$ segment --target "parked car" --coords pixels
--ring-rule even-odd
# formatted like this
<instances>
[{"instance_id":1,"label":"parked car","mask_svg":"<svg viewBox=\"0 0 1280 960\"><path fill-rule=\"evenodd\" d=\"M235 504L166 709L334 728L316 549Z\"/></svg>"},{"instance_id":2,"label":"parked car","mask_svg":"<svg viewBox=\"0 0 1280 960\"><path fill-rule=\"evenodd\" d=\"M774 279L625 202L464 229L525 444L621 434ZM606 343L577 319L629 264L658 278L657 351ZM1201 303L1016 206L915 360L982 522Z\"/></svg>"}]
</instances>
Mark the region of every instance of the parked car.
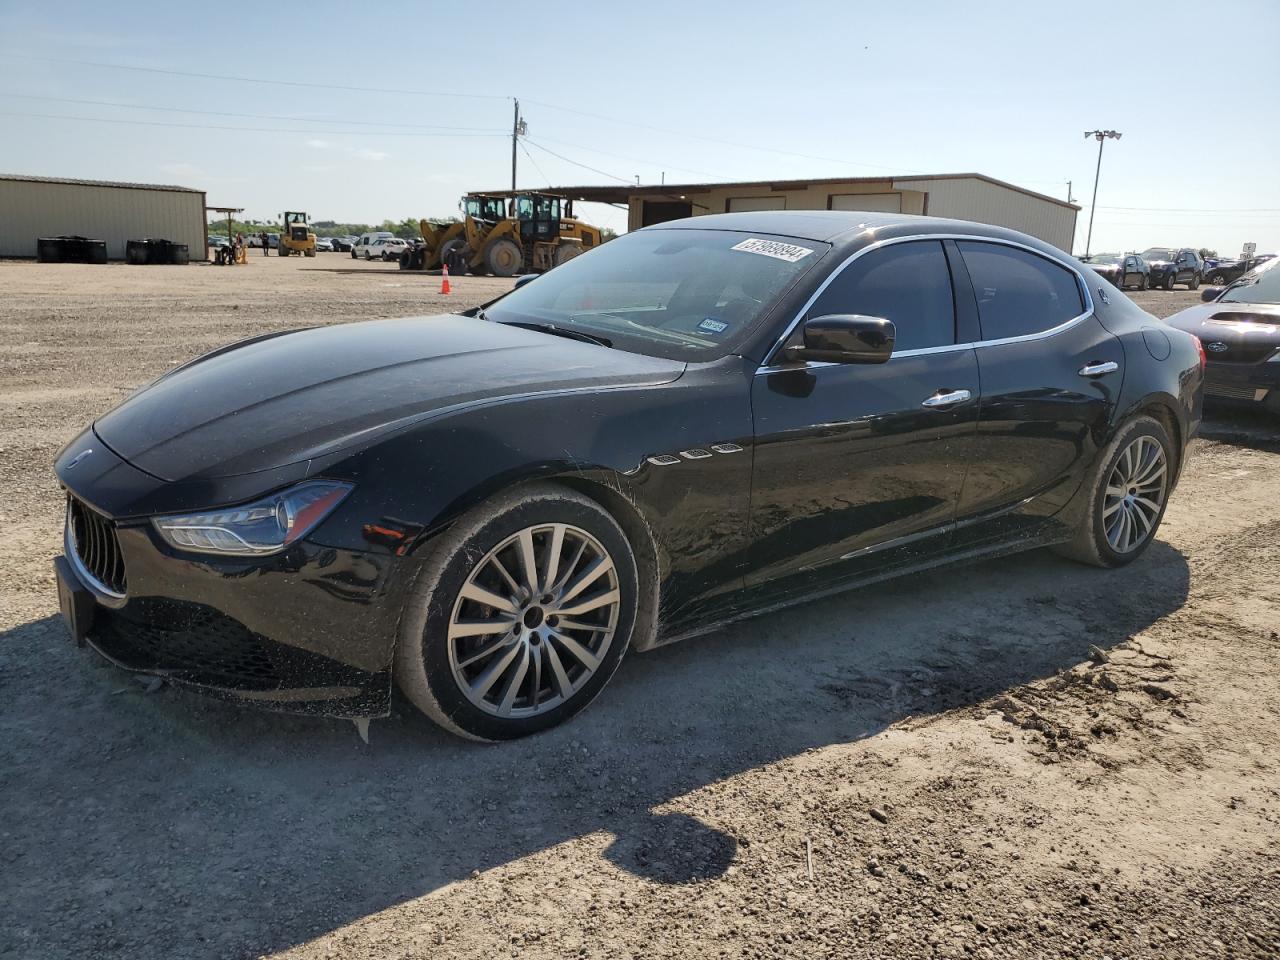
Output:
<instances>
[{"instance_id":1,"label":"parked car","mask_svg":"<svg viewBox=\"0 0 1280 960\"><path fill-rule=\"evenodd\" d=\"M399 261L401 253L410 246L405 240L397 237L380 239L374 246L378 256L384 261Z\"/></svg>"},{"instance_id":2,"label":"parked car","mask_svg":"<svg viewBox=\"0 0 1280 960\"><path fill-rule=\"evenodd\" d=\"M334 251L339 252L350 252L354 244L352 238L340 237L329 238Z\"/></svg>"},{"instance_id":3,"label":"parked car","mask_svg":"<svg viewBox=\"0 0 1280 960\"><path fill-rule=\"evenodd\" d=\"M1203 342L1207 357L1205 393L1209 397L1264 407L1280 416L1280 261L1269 257L1264 263L1226 287L1206 287L1202 292L1203 303L1174 314L1165 320L1171 327L1194 334Z\"/></svg>"},{"instance_id":4,"label":"parked car","mask_svg":"<svg viewBox=\"0 0 1280 960\"><path fill-rule=\"evenodd\" d=\"M324 238L318 237L316 240L315 247L316 251L333 252L334 248L331 238Z\"/></svg>"},{"instance_id":5,"label":"parked car","mask_svg":"<svg viewBox=\"0 0 1280 960\"><path fill-rule=\"evenodd\" d=\"M1140 290L1147 290L1149 283L1150 269L1143 258L1136 254L1101 253L1090 256L1086 262L1090 268L1121 289L1126 289L1132 286Z\"/></svg>"},{"instance_id":6,"label":"parked car","mask_svg":"<svg viewBox=\"0 0 1280 960\"><path fill-rule=\"evenodd\" d=\"M352 245L351 256L354 259L362 257L366 260L371 260L376 256L380 256L380 250L374 249L378 240L394 238L394 234L386 231L380 231L365 234L358 238L356 243Z\"/></svg>"},{"instance_id":7,"label":"parked car","mask_svg":"<svg viewBox=\"0 0 1280 960\"><path fill-rule=\"evenodd\" d=\"M1191 291L1199 288L1203 275L1203 262L1196 250L1189 248L1162 248L1156 247L1143 251L1141 255L1149 267L1149 286L1172 290L1175 283L1184 283Z\"/></svg>"},{"instance_id":8,"label":"parked car","mask_svg":"<svg viewBox=\"0 0 1280 960\"><path fill-rule=\"evenodd\" d=\"M1273 258L1274 254L1265 254L1242 260L1221 260L1208 268L1204 278L1207 283L1218 286L1224 286Z\"/></svg>"},{"instance_id":9,"label":"parked car","mask_svg":"<svg viewBox=\"0 0 1280 960\"><path fill-rule=\"evenodd\" d=\"M1154 538L1200 418L1204 361L1196 338L1154 320L1054 246L1007 229L933 218L836 210L707 215L636 230L464 314L371 321L259 336L175 368L104 415L59 454L54 468L68 495L63 557L56 559L61 606L73 633L120 665L256 705L350 717L386 715L393 681L434 721L469 738L500 741L548 728L574 715L599 693L628 649L643 651L734 619L901 574L918 574L917 591L931 590L938 566L1047 544L1096 567L1120 567L1141 555Z\"/></svg>"},{"instance_id":10,"label":"parked car","mask_svg":"<svg viewBox=\"0 0 1280 960\"><path fill-rule=\"evenodd\" d=\"M230 246L229 240L225 237L218 235L210 235L208 238L208 246L213 249Z\"/></svg>"}]
</instances>

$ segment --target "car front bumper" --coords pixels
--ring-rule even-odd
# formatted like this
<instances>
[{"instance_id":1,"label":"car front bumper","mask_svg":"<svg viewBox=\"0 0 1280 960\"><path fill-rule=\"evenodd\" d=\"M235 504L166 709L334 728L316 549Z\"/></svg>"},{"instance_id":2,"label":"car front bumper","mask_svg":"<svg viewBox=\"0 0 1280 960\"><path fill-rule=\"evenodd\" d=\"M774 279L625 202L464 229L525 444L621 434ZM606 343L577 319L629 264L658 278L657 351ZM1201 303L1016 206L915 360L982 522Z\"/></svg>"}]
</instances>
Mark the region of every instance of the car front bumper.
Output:
<instances>
[{"instance_id":1,"label":"car front bumper","mask_svg":"<svg viewBox=\"0 0 1280 960\"><path fill-rule=\"evenodd\" d=\"M398 575L406 571L409 563L390 556L339 549L301 541L282 553L257 559L180 554L162 541L147 522L111 523L128 583L121 594L105 591L103 582L94 578L70 534L63 537L66 554L55 561L62 610L76 640L86 642L104 657L124 669L161 677L210 695L288 712L358 718L384 716L389 712L392 664L399 605Z\"/></svg>"},{"instance_id":2,"label":"car front bumper","mask_svg":"<svg viewBox=\"0 0 1280 960\"><path fill-rule=\"evenodd\" d=\"M1254 403L1265 403L1280 409L1280 362L1236 363L1214 363L1211 359L1206 368L1205 392L1206 398Z\"/></svg>"}]
</instances>

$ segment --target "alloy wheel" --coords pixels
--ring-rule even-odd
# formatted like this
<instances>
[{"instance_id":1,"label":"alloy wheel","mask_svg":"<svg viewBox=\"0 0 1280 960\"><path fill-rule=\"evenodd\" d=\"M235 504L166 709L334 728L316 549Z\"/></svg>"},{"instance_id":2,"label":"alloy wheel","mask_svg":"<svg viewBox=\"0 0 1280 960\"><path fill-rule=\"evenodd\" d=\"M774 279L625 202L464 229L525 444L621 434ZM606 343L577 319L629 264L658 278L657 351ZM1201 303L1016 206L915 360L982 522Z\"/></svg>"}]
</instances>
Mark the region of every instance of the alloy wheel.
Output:
<instances>
[{"instance_id":1,"label":"alloy wheel","mask_svg":"<svg viewBox=\"0 0 1280 960\"><path fill-rule=\"evenodd\" d=\"M1105 490L1102 519L1107 540L1111 548L1121 554L1129 553L1142 545L1154 530L1165 501L1168 476L1166 455L1162 446L1153 436L1140 436L1126 447L1113 467Z\"/></svg>"},{"instance_id":2,"label":"alloy wheel","mask_svg":"<svg viewBox=\"0 0 1280 960\"><path fill-rule=\"evenodd\" d=\"M490 714L505 718L529 717L544 714L571 699L599 669L615 636L621 604L619 577L612 558L602 544L587 531L562 522L532 525L510 535L475 564L456 598L448 627L448 658L458 688L472 704Z\"/></svg>"}]
</instances>

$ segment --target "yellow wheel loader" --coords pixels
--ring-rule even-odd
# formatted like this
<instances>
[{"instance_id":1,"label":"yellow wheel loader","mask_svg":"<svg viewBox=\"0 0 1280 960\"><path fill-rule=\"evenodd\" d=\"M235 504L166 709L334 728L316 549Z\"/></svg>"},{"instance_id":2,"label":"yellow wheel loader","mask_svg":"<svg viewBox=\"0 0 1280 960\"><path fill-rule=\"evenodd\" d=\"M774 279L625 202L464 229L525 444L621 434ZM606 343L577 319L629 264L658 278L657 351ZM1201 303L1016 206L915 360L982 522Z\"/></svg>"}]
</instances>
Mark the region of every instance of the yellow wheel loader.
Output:
<instances>
[{"instance_id":1,"label":"yellow wheel loader","mask_svg":"<svg viewBox=\"0 0 1280 960\"><path fill-rule=\"evenodd\" d=\"M460 204L465 216L464 221L443 223L421 220L419 224L422 240L400 254L400 268L413 270L436 269L447 263L453 272L460 274L466 271L468 257L463 254L469 238L481 236L506 217L506 202L504 198L481 195L467 195Z\"/></svg>"},{"instance_id":2,"label":"yellow wheel loader","mask_svg":"<svg viewBox=\"0 0 1280 960\"><path fill-rule=\"evenodd\" d=\"M278 246L278 255L282 257L297 253L309 257L316 257L316 236L309 228L307 214L303 212L284 212L284 229L280 235Z\"/></svg>"},{"instance_id":3,"label":"yellow wheel loader","mask_svg":"<svg viewBox=\"0 0 1280 960\"><path fill-rule=\"evenodd\" d=\"M577 220L572 214L572 201L551 194L525 193L511 197L509 214L505 198L473 193L463 198L464 222L445 227L422 221L423 242L401 256L401 267L408 269L432 269L448 263L452 272L460 273L462 265L472 273L508 277L521 273L543 273L602 242L601 229Z\"/></svg>"}]
</instances>

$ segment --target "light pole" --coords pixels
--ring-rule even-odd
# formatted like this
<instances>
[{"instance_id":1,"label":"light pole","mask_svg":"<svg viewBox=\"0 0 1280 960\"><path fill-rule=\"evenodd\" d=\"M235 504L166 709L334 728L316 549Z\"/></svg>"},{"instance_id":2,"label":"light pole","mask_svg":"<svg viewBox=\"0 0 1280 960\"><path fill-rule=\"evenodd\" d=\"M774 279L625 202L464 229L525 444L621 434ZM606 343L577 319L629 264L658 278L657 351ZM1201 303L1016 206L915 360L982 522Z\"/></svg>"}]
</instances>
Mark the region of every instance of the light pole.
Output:
<instances>
[{"instance_id":1,"label":"light pole","mask_svg":"<svg viewBox=\"0 0 1280 960\"><path fill-rule=\"evenodd\" d=\"M1090 251L1092 228L1096 207L1097 191L1100 174L1100 169L1103 146L1106 138L1113 138L1118 140L1123 134L1113 130L1097 130L1084 132L1085 138L1094 137L1099 143L1099 148L1090 216L1089 226L1087 234L1085 256L1089 256Z\"/></svg>"}]
</instances>

